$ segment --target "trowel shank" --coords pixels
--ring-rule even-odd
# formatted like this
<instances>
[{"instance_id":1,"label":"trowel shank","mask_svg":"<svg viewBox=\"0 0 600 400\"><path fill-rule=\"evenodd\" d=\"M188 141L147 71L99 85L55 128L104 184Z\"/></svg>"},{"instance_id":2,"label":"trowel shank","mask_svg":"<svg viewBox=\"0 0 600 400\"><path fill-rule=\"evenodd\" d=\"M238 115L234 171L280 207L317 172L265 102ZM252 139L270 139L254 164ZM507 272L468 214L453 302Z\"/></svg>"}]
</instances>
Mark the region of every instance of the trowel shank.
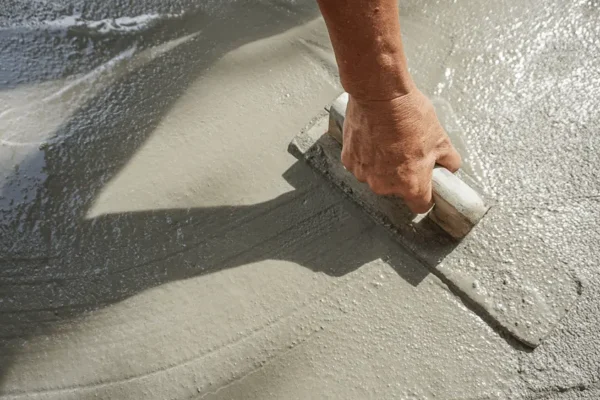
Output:
<instances>
[{"instance_id":1,"label":"trowel shank","mask_svg":"<svg viewBox=\"0 0 600 400\"><path fill-rule=\"evenodd\" d=\"M490 208L476 191L452 172L440 166L436 166L433 172L432 183L434 206L427 214L431 219L454 238L461 239L480 221ZM348 94L343 92L331 105L329 111L329 126L328 133L341 144L343 143L343 128L348 98Z\"/></svg>"}]
</instances>

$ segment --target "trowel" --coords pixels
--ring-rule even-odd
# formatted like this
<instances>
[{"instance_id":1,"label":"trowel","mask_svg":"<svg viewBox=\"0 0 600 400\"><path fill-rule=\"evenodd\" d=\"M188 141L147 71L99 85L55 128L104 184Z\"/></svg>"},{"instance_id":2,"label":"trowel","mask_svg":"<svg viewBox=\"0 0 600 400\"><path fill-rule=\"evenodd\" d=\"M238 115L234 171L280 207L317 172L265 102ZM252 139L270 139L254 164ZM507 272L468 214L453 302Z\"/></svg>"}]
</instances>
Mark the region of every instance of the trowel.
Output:
<instances>
[{"instance_id":1,"label":"trowel","mask_svg":"<svg viewBox=\"0 0 600 400\"><path fill-rule=\"evenodd\" d=\"M521 279L529 266L502 263L504 252L510 251L511 241L502 231L510 231L511 218L506 218L507 210L500 205L491 207L480 176L475 176L477 160L474 154L460 154L469 161L455 174L439 166L433 170L433 199L435 204L428 213L414 215L399 197L377 195L365 184L358 181L343 165L340 159L343 139L342 135L348 97L347 93L342 93L304 128L289 144L288 151L317 170L356 204L373 220L388 231L394 239L434 274L473 311L491 326L531 348L538 346L572 305L581 292L578 280L563 272L557 286L548 287L544 280L531 280L537 273L528 274L530 280ZM548 250L543 237L527 236L527 246L520 250L523 257L539 257ZM449 132L461 130L443 123L449 121L445 112L436 106L438 117L455 145L462 140ZM445 109L452 109L446 104Z\"/></svg>"},{"instance_id":2,"label":"trowel","mask_svg":"<svg viewBox=\"0 0 600 400\"><path fill-rule=\"evenodd\" d=\"M434 206L426 215L446 233L451 237L459 240L465 237L471 230L487 213L490 207L478 191L458 175L440 166L436 166L433 171L432 182L432 187ZM313 132L309 129L302 132L290 143L289 151L293 154L303 158L310 157L311 150L332 153L327 156L330 160L339 159L343 142L343 128L348 100L348 93L342 93L328 108L328 127L326 132ZM393 225L410 223L410 213L401 200L386 196L388 202L393 203L391 207L377 207L377 219L385 218L390 221ZM332 179L339 184L344 183L343 190L361 205L372 200L379 203L382 199L369 195L367 185L353 179L349 176L345 179ZM331 139L337 142L338 146L332 143ZM330 170L320 169L329 174ZM367 211L373 208L367 206Z\"/></svg>"}]
</instances>

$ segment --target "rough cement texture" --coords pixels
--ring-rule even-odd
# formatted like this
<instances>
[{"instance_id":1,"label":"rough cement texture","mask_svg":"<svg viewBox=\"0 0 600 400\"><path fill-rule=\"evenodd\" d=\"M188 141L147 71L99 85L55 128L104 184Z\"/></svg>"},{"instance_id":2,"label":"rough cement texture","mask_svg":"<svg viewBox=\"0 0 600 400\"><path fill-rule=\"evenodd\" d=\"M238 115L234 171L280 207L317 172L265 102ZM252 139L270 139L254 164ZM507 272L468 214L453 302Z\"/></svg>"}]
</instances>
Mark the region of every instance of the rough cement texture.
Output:
<instances>
[{"instance_id":1,"label":"rough cement texture","mask_svg":"<svg viewBox=\"0 0 600 400\"><path fill-rule=\"evenodd\" d=\"M597 399L600 352L600 281L597 276L598 208L598 113L593 101L599 94L597 1L516 2L460 1L454 3L407 1L402 4L403 31L412 70L424 91L451 104L466 135L466 146L482 168L482 184L504 210L499 225L512 224L505 257L538 266L539 274L548 273L543 260L516 259L526 237L537 234L562 261L583 283L580 299L547 339L531 353L515 347L473 313L357 208L315 173L285 152L288 143L340 90L325 28L313 1L241 3L203 2L105 2L3 2L0 6L0 386L0 399L174 398L297 399L315 398L490 399ZM110 29L101 27L103 18L138 18L117 20ZM484 249L474 249L472 262L491 262L477 259ZM72 28L54 29L57 18ZM62 17L84 13L73 21Z\"/></svg>"},{"instance_id":2,"label":"rough cement texture","mask_svg":"<svg viewBox=\"0 0 600 400\"><path fill-rule=\"evenodd\" d=\"M459 242L453 239L428 219L413 214L401 200L395 197L375 195L366 184L361 183L342 165L340 140L345 110L339 111L338 97L329 108L330 116L319 117L299 133L291 142L288 151L300 159L305 160L358 205L376 221L386 227L399 243L446 283L462 299L472 306L473 310L492 324L527 346L537 347L569 309L582 290L581 281L564 269L563 263L557 258L546 258L546 270L552 270L553 274L539 274L537 269L529 271L534 265L514 263L514 259L532 259L531 248L536 250L539 258L548 253L547 244L535 237L526 237L521 240L527 244L516 251L510 262L497 254L506 247L500 237L511 237L510 227L504 227L503 235L498 235L499 221L508 217L497 210L487 212L484 220ZM470 260L472 253L477 253L480 261L476 263ZM494 263L502 263L504 268L501 275ZM465 179L470 177L461 170L456 173ZM464 263L465 252L469 260L466 269ZM482 245L482 238L488 242Z\"/></svg>"}]
</instances>

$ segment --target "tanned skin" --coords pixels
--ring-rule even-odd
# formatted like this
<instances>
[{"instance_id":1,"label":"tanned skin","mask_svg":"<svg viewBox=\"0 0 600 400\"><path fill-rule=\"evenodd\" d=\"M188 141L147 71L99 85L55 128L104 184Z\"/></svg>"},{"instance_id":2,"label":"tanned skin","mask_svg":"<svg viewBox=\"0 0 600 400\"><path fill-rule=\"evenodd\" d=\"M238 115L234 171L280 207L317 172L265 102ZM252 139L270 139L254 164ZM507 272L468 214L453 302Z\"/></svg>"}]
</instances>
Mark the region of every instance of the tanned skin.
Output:
<instances>
[{"instance_id":1,"label":"tanned skin","mask_svg":"<svg viewBox=\"0 0 600 400\"><path fill-rule=\"evenodd\" d=\"M461 167L461 159L438 120L433 105L427 97L419 91L409 74L400 31L398 0L317 0L329 32L339 70L342 86L350 96L344 126L343 164L360 182L367 182L374 193L401 196L414 213L424 213L432 207L432 172L436 163L454 172Z\"/></svg>"}]
</instances>

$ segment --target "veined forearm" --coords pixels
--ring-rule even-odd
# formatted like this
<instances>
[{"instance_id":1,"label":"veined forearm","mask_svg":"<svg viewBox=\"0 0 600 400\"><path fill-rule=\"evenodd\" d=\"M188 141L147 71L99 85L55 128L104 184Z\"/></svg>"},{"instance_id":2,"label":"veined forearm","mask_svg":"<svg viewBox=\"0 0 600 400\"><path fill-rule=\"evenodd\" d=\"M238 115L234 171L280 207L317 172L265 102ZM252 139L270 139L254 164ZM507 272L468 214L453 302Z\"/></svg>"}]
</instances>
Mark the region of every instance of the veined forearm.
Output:
<instances>
[{"instance_id":1,"label":"veined forearm","mask_svg":"<svg viewBox=\"0 0 600 400\"><path fill-rule=\"evenodd\" d=\"M374 100L388 100L402 95L412 90L414 85L408 71L401 38L398 7L397 0L317 0L327 26L339 69L342 85L347 92L357 99Z\"/></svg>"}]
</instances>

